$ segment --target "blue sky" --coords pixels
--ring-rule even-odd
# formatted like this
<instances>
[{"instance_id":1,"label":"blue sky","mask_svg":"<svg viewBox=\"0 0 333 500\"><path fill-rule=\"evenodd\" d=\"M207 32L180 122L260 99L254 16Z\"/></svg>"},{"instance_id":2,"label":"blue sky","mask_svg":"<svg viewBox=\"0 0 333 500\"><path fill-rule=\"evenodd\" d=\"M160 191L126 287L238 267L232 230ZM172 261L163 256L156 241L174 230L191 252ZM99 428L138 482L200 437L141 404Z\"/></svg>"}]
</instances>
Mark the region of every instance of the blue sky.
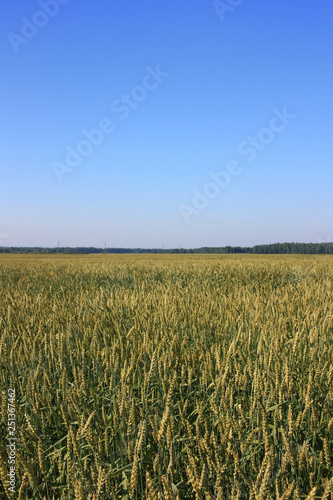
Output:
<instances>
[{"instance_id":1,"label":"blue sky","mask_svg":"<svg viewBox=\"0 0 333 500\"><path fill-rule=\"evenodd\" d=\"M29 1L17 0L3 5L0 21L0 55L3 68L0 79L1 118L0 179L0 245L15 246L83 246L136 247L184 247L242 245L291 241L316 242L333 240L333 185L332 152L333 112L332 91L333 3L329 0L229 0L217 2L203 0L156 2L145 0L102 1L54 0Z\"/></svg>"}]
</instances>

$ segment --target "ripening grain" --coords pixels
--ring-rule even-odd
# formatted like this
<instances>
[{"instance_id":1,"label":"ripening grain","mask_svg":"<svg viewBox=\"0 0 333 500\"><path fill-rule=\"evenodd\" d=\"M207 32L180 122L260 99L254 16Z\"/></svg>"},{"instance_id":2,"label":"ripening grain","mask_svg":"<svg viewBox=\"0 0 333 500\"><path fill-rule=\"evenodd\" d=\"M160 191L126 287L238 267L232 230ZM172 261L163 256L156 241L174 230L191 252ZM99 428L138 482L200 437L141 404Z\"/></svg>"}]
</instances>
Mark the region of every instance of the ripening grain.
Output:
<instances>
[{"instance_id":1,"label":"ripening grain","mask_svg":"<svg viewBox=\"0 0 333 500\"><path fill-rule=\"evenodd\" d=\"M333 494L333 295L332 291L333 261L332 256L179 256L129 255L59 256L0 256L0 351L2 392L0 466L0 497L6 499L7 450L5 445L7 414L7 388L16 389L17 438L16 452L17 492L14 498L59 499L271 499L332 498Z\"/></svg>"}]
</instances>

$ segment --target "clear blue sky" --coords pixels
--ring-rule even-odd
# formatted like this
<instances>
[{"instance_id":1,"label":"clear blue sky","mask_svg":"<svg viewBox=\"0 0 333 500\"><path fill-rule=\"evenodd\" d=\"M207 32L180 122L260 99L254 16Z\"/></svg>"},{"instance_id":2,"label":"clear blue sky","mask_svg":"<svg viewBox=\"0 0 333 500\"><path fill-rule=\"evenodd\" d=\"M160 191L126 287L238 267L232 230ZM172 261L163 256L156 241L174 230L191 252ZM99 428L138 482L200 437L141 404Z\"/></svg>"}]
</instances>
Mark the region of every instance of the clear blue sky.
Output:
<instances>
[{"instance_id":1,"label":"clear blue sky","mask_svg":"<svg viewBox=\"0 0 333 500\"><path fill-rule=\"evenodd\" d=\"M291 241L314 242L333 240L333 171L332 166L333 90L333 4L331 0L226 0L217 7L209 0L155 2L151 0L91 1L66 0L16 1L2 5L0 23L0 53L2 68L0 80L1 117L0 152L1 187L0 208L0 245L37 246L91 246L128 247L184 247L242 245ZM216 184L211 175L219 176L220 184Z\"/></svg>"}]
</instances>

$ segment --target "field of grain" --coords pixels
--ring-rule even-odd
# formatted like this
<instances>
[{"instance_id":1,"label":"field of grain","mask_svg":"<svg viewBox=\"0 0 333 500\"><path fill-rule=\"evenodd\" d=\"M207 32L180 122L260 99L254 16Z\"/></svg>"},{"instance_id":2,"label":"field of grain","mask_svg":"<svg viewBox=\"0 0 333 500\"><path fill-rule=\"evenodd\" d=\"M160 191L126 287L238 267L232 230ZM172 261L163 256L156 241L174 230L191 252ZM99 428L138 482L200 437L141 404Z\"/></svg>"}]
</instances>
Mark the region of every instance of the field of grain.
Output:
<instances>
[{"instance_id":1,"label":"field of grain","mask_svg":"<svg viewBox=\"0 0 333 500\"><path fill-rule=\"evenodd\" d=\"M71 500L116 499L184 500L189 499L333 499L333 289L333 258L329 256L174 255L24 256L0 256L0 328L1 398L0 498L67 499ZM7 482L9 452L6 444L8 417L8 391L15 388L16 434L16 491L12 495Z\"/></svg>"}]
</instances>

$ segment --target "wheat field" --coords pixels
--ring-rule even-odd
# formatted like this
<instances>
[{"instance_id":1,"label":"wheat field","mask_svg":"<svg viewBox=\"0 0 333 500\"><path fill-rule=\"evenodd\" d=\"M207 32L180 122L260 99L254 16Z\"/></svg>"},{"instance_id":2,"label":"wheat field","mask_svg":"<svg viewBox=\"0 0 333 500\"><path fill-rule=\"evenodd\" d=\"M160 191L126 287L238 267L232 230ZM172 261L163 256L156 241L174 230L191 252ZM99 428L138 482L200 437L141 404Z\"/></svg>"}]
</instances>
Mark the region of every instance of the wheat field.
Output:
<instances>
[{"instance_id":1,"label":"wheat field","mask_svg":"<svg viewBox=\"0 0 333 500\"><path fill-rule=\"evenodd\" d=\"M0 499L116 499L183 500L190 499L333 499L333 292L333 256L199 255L63 255L47 256L5 255L0 257L0 326L1 398ZM15 388L16 434L16 493L10 491L7 480L9 453L6 443L8 414L7 390Z\"/></svg>"}]
</instances>

